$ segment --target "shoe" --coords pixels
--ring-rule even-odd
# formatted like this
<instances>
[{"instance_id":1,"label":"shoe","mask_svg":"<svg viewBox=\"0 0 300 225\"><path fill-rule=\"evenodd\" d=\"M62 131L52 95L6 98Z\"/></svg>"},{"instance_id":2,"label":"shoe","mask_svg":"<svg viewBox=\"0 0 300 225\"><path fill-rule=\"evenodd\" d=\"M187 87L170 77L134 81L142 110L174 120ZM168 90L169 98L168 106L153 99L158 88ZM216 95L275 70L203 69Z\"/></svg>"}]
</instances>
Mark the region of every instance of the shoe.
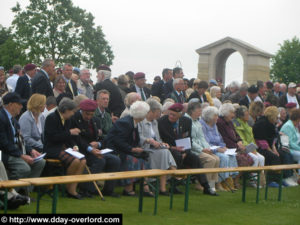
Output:
<instances>
[{"instance_id":1,"label":"shoe","mask_svg":"<svg viewBox=\"0 0 300 225\"><path fill-rule=\"evenodd\" d=\"M88 191L82 191L78 193L83 197L89 198L93 198L95 196L91 195L93 194Z\"/></svg>"},{"instance_id":2,"label":"shoe","mask_svg":"<svg viewBox=\"0 0 300 225\"><path fill-rule=\"evenodd\" d=\"M75 195L73 195L67 192L67 197L72 198L79 200L83 200L83 195L82 197L79 193Z\"/></svg>"},{"instance_id":3,"label":"shoe","mask_svg":"<svg viewBox=\"0 0 300 225\"><path fill-rule=\"evenodd\" d=\"M137 196L135 192L133 191L129 191L129 192L124 189L122 195L124 196L128 196L133 197Z\"/></svg>"},{"instance_id":4,"label":"shoe","mask_svg":"<svg viewBox=\"0 0 300 225\"><path fill-rule=\"evenodd\" d=\"M22 202L21 206L22 205L30 204L31 200L30 197L21 195L17 195L16 198L17 199L18 199Z\"/></svg>"},{"instance_id":5,"label":"shoe","mask_svg":"<svg viewBox=\"0 0 300 225\"><path fill-rule=\"evenodd\" d=\"M268 187L279 188L279 184L275 182L272 182L268 184Z\"/></svg>"},{"instance_id":6,"label":"shoe","mask_svg":"<svg viewBox=\"0 0 300 225\"><path fill-rule=\"evenodd\" d=\"M285 181L288 185L289 186L298 186L298 183L294 181L295 180L291 177L285 179L282 181Z\"/></svg>"},{"instance_id":7,"label":"shoe","mask_svg":"<svg viewBox=\"0 0 300 225\"><path fill-rule=\"evenodd\" d=\"M23 202L22 200L16 198L18 197L15 196L13 197L7 201L7 208L11 210L14 210L19 208L19 206L21 206Z\"/></svg>"},{"instance_id":8,"label":"shoe","mask_svg":"<svg viewBox=\"0 0 300 225\"><path fill-rule=\"evenodd\" d=\"M203 194L209 195L212 196L219 196L217 193L210 188L206 188L203 190Z\"/></svg>"},{"instance_id":9,"label":"shoe","mask_svg":"<svg viewBox=\"0 0 300 225\"><path fill-rule=\"evenodd\" d=\"M144 191L143 194L144 197L154 197L154 194L152 192L148 191Z\"/></svg>"},{"instance_id":10,"label":"shoe","mask_svg":"<svg viewBox=\"0 0 300 225\"><path fill-rule=\"evenodd\" d=\"M173 194L183 194L182 190L181 192L177 187L174 187L173 192ZM171 187L169 191L171 194Z\"/></svg>"},{"instance_id":11,"label":"shoe","mask_svg":"<svg viewBox=\"0 0 300 225\"><path fill-rule=\"evenodd\" d=\"M102 192L103 196L107 196L116 198L120 198L120 195L119 194L114 192L110 193Z\"/></svg>"},{"instance_id":12,"label":"shoe","mask_svg":"<svg viewBox=\"0 0 300 225\"><path fill-rule=\"evenodd\" d=\"M170 193L166 191L159 191L159 195L168 196L170 195Z\"/></svg>"}]
</instances>

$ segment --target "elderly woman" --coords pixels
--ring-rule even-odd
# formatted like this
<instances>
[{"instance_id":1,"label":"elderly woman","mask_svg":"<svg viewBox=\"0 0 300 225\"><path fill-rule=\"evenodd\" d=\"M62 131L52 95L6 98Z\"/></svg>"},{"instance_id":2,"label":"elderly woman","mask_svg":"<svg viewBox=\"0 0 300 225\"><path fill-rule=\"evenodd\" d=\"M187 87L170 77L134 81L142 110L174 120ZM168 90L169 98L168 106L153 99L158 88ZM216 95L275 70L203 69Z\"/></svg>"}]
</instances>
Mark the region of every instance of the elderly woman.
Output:
<instances>
[{"instance_id":1,"label":"elderly woman","mask_svg":"<svg viewBox=\"0 0 300 225\"><path fill-rule=\"evenodd\" d=\"M80 130L77 128L70 129L71 125L70 119L74 114L75 109L77 107L73 100L67 98L63 98L59 104L56 111L48 115L45 122L44 135L44 151L47 155L48 158L59 159L67 170L67 175L78 175L82 174L86 164L85 158L80 159L64 151L68 148L72 148L74 151L78 151L78 148L75 144L73 138L78 137ZM77 183L72 183L67 185L67 193L69 197L77 199L82 199L82 196L76 191Z\"/></svg>"},{"instance_id":2,"label":"elderly woman","mask_svg":"<svg viewBox=\"0 0 300 225\"><path fill-rule=\"evenodd\" d=\"M104 141L107 148L113 149L120 154L121 161L121 169L124 171L131 171L145 169L149 169L150 165L145 161L148 157L148 153L143 150L140 146L140 138L138 130L138 123L144 120L148 113L150 109L149 105L145 102L141 101L137 101L130 106L130 115L124 117L116 121ZM133 184L134 180L125 180L125 187L123 191L123 195L128 196L134 196L136 195L133 189ZM144 186L144 195L151 197L154 195L149 190L149 186Z\"/></svg>"},{"instance_id":3,"label":"elderly woman","mask_svg":"<svg viewBox=\"0 0 300 225\"><path fill-rule=\"evenodd\" d=\"M150 105L150 110L144 120L138 124L138 127L140 139L140 144L143 149L150 149L151 151L149 155L149 160L151 169L161 169L165 170L172 169L176 169L176 163L170 151L168 150L169 146L168 144L162 142L159 134L158 127L157 119L160 118L162 107L160 103L153 99L149 98L146 102ZM166 189L166 176L161 176L160 181L160 195L169 195Z\"/></svg>"},{"instance_id":4,"label":"elderly woman","mask_svg":"<svg viewBox=\"0 0 300 225\"><path fill-rule=\"evenodd\" d=\"M300 164L300 134L298 128L300 121L300 109L295 109L291 111L290 118L282 127L280 131L284 134L288 136L289 143L288 143L290 151L292 155L294 160L297 161L298 164ZM298 170L299 175L300 174L300 170Z\"/></svg>"},{"instance_id":5,"label":"elderly woman","mask_svg":"<svg viewBox=\"0 0 300 225\"><path fill-rule=\"evenodd\" d=\"M265 109L264 115L257 120L253 127L253 131L254 137L259 148L257 151L265 157L265 164L267 165L292 164L292 157L288 149L285 150L281 149L277 149L276 144L278 138L278 134L275 125L278 119L278 115L279 113L277 107L271 106ZM293 185L288 178L292 177L292 171L286 170L283 175L285 179L284 181L288 186ZM278 187L278 184L274 182L278 181L278 177L277 180L273 180L273 182L269 185L272 187Z\"/></svg>"},{"instance_id":6,"label":"elderly woman","mask_svg":"<svg viewBox=\"0 0 300 225\"><path fill-rule=\"evenodd\" d=\"M276 122L276 127L277 127L279 131L285 123L289 120L289 115L288 117L287 112L285 108L281 107L278 108L279 113L279 117L277 123Z\"/></svg>"},{"instance_id":7,"label":"elderly woman","mask_svg":"<svg viewBox=\"0 0 300 225\"><path fill-rule=\"evenodd\" d=\"M43 135L44 126L45 122L45 118L42 113L44 111L46 102L46 97L45 95L37 94L33 94L30 98L27 103L27 111L23 113L19 120L20 126L20 130L24 138L25 144L31 147L29 148L35 149L40 152L42 152L43 148L42 133Z\"/></svg>"},{"instance_id":8,"label":"elderly woman","mask_svg":"<svg viewBox=\"0 0 300 225\"><path fill-rule=\"evenodd\" d=\"M203 165L204 168L219 168L220 164L220 160L218 156L217 156L211 151L210 146L207 142L204 135L201 124L199 121L202 111L200 102L190 102L188 105L187 115L184 115L192 120L192 129L191 136L193 141L192 142L192 147L191 151L195 154L199 156L200 160ZM218 183L218 174L216 173L208 173L210 174L206 174L207 179L209 183L209 185L214 191L215 189L215 184Z\"/></svg>"},{"instance_id":9,"label":"elderly woman","mask_svg":"<svg viewBox=\"0 0 300 225\"><path fill-rule=\"evenodd\" d=\"M222 104L220 100L222 95L221 90L222 89L218 86L212 86L210 89L210 94L212 98L213 103L215 107L220 108L220 107Z\"/></svg>"},{"instance_id":10,"label":"elderly woman","mask_svg":"<svg viewBox=\"0 0 300 225\"><path fill-rule=\"evenodd\" d=\"M124 100L125 105L126 107L124 111L122 113L120 117L121 118L128 116L130 113L130 107L133 103L137 101L141 101L141 97L139 93L133 92L131 92L127 94Z\"/></svg>"},{"instance_id":11,"label":"elderly woman","mask_svg":"<svg viewBox=\"0 0 300 225\"><path fill-rule=\"evenodd\" d=\"M66 82L62 75L60 75L56 77L54 83L54 87L53 92L55 97L58 97L58 95L65 92L66 84Z\"/></svg>"},{"instance_id":12,"label":"elderly woman","mask_svg":"<svg viewBox=\"0 0 300 225\"><path fill-rule=\"evenodd\" d=\"M220 158L220 168L237 167L237 161L235 156L229 155L224 154L227 149L222 137L219 132L216 125L218 118L219 110L215 107L209 106L203 109L202 116L200 122L201 123L203 132L205 136L206 141L210 144L210 150ZM217 189L224 190L229 190L229 188L234 189L233 181L232 180L232 176L236 176L238 172L228 172L224 173L220 173L220 183L217 184Z\"/></svg>"}]
</instances>

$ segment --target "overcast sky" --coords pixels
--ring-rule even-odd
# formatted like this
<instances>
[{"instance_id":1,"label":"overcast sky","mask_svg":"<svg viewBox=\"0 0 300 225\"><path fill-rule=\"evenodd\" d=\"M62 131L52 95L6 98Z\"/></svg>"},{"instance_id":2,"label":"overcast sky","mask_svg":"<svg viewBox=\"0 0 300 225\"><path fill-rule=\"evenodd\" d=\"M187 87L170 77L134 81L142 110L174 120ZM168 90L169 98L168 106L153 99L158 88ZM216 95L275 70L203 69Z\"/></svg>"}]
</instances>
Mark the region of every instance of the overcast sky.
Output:
<instances>
[{"instance_id":1,"label":"overcast sky","mask_svg":"<svg viewBox=\"0 0 300 225\"><path fill-rule=\"evenodd\" d=\"M236 0L188 0L184 1L174 0L153 0L149 1L137 0L73 0L74 4L94 14L96 25L101 25L106 38L111 46L115 56L112 67L113 77L131 70L135 72L145 72L149 83L152 82L155 75L161 75L162 69L166 67L173 68L177 61L181 62L186 77L191 78L197 76L198 57L196 49L228 36L242 40L270 53L274 54L278 51L280 43L295 36L300 37L300 0L251 0L246 1ZM227 61L226 76L226 83L233 79L241 81L243 64L242 58L238 53L234 53ZM16 0L1 0L1 6L0 23L5 26L9 26L13 18L10 8L16 4ZM18 0L23 8L28 4L29 0Z\"/></svg>"}]
</instances>

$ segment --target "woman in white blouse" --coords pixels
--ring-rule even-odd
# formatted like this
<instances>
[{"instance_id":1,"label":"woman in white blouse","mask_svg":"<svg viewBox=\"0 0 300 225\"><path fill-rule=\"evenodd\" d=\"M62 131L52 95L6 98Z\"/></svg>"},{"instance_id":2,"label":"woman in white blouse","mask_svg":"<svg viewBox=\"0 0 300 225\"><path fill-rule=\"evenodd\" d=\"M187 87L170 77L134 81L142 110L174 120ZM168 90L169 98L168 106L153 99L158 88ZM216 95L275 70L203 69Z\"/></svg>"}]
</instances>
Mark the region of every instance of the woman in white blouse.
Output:
<instances>
[{"instance_id":1,"label":"woman in white blouse","mask_svg":"<svg viewBox=\"0 0 300 225\"><path fill-rule=\"evenodd\" d=\"M222 104L220 100L221 96L222 96L221 89L219 86L212 86L210 89L210 94L211 96L215 107L219 108Z\"/></svg>"},{"instance_id":2,"label":"woman in white blouse","mask_svg":"<svg viewBox=\"0 0 300 225\"><path fill-rule=\"evenodd\" d=\"M19 120L20 128L21 133L24 139L26 145L33 149L38 150L36 151L42 152L43 148L42 137L45 121L45 118L42 113L45 109L46 97L45 95L37 94L33 94L30 98L27 103L27 111L23 113Z\"/></svg>"}]
</instances>

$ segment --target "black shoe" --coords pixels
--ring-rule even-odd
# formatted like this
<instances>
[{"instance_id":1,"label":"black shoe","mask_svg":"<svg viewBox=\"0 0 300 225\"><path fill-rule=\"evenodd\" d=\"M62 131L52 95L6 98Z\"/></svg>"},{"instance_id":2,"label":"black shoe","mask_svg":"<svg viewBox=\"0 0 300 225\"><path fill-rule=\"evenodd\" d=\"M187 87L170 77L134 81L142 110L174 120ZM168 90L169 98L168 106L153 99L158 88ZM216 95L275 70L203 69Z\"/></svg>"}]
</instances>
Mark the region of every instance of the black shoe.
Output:
<instances>
[{"instance_id":1,"label":"black shoe","mask_svg":"<svg viewBox=\"0 0 300 225\"><path fill-rule=\"evenodd\" d=\"M144 191L143 194L144 197L154 197L154 194L152 192L148 191Z\"/></svg>"},{"instance_id":2,"label":"black shoe","mask_svg":"<svg viewBox=\"0 0 300 225\"><path fill-rule=\"evenodd\" d=\"M203 190L203 194L214 196L219 196L217 193L209 188L207 188Z\"/></svg>"},{"instance_id":3,"label":"black shoe","mask_svg":"<svg viewBox=\"0 0 300 225\"><path fill-rule=\"evenodd\" d=\"M173 192L173 194L183 194L182 190L181 192L177 187L174 187ZM171 187L169 191L171 194Z\"/></svg>"},{"instance_id":4,"label":"black shoe","mask_svg":"<svg viewBox=\"0 0 300 225\"><path fill-rule=\"evenodd\" d=\"M17 195L16 198L17 199L19 199L22 203L22 205L30 204L31 200L30 197L21 195Z\"/></svg>"},{"instance_id":5,"label":"black shoe","mask_svg":"<svg viewBox=\"0 0 300 225\"><path fill-rule=\"evenodd\" d=\"M110 193L102 192L103 196L107 196L116 198L120 198L120 195L119 194L114 192Z\"/></svg>"},{"instance_id":6,"label":"black shoe","mask_svg":"<svg viewBox=\"0 0 300 225\"><path fill-rule=\"evenodd\" d=\"M134 191L130 191L128 192L125 190L124 189L122 195L125 196L136 197L137 196L135 192Z\"/></svg>"},{"instance_id":7,"label":"black shoe","mask_svg":"<svg viewBox=\"0 0 300 225\"><path fill-rule=\"evenodd\" d=\"M7 204L7 208L11 210L15 210L16 209L20 207L18 206L21 206L23 201L19 199L15 198L17 197L16 196L12 197L12 198L8 200Z\"/></svg>"},{"instance_id":8,"label":"black shoe","mask_svg":"<svg viewBox=\"0 0 300 225\"><path fill-rule=\"evenodd\" d=\"M79 194L83 197L89 198L93 198L93 196L90 192L86 191L81 191Z\"/></svg>"},{"instance_id":9,"label":"black shoe","mask_svg":"<svg viewBox=\"0 0 300 225\"><path fill-rule=\"evenodd\" d=\"M166 191L162 192L164 191L160 191L159 194L165 196L169 196L170 195L169 192Z\"/></svg>"},{"instance_id":10,"label":"black shoe","mask_svg":"<svg viewBox=\"0 0 300 225\"><path fill-rule=\"evenodd\" d=\"M80 194L74 195L71 194L67 192L67 196L70 198L73 198L79 200L83 200L83 198Z\"/></svg>"}]
</instances>

